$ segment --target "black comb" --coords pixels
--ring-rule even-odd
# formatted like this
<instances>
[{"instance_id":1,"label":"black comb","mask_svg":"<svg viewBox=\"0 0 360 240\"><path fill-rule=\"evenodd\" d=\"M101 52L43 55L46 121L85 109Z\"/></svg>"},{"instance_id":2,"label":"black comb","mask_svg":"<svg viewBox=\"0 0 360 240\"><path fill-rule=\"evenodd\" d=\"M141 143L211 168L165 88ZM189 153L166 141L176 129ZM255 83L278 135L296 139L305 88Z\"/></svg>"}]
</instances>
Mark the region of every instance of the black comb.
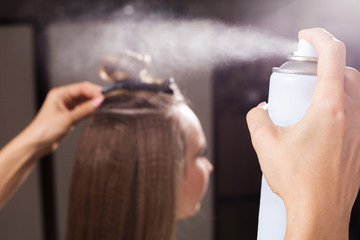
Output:
<instances>
[{"instance_id":1,"label":"black comb","mask_svg":"<svg viewBox=\"0 0 360 240\"><path fill-rule=\"evenodd\" d=\"M113 84L107 87L103 87L102 94L104 94L117 90L123 89L136 91L137 90L142 90L156 92L162 92L168 94L173 94L173 90L170 88L170 84L174 82L174 78L170 78L160 83L162 84L150 83L146 83L142 82L139 80L127 79L119 81L117 81Z\"/></svg>"}]
</instances>

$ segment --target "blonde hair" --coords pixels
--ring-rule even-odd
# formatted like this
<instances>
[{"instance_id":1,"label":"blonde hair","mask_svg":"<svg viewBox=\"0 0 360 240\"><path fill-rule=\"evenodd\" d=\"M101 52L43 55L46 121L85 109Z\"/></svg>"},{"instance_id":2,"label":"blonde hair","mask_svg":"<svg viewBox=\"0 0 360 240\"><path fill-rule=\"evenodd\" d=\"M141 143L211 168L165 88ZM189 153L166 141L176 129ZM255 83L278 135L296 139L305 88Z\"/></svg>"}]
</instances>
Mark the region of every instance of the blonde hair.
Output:
<instances>
[{"instance_id":1,"label":"blonde hair","mask_svg":"<svg viewBox=\"0 0 360 240\"><path fill-rule=\"evenodd\" d=\"M184 103L182 96L178 91L175 96L160 93L140 92L125 92L107 97L100 109L89 121L84 129L78 145L73 172L70 191L67 236L68 240L78 239L97 240L113 239L128 240L169 240L173 238L175 229L175 213L177 189L179 174L185 163L186 146L184 132L177 115L172 109L175 105Z\"/></svg>"}]
</instances>

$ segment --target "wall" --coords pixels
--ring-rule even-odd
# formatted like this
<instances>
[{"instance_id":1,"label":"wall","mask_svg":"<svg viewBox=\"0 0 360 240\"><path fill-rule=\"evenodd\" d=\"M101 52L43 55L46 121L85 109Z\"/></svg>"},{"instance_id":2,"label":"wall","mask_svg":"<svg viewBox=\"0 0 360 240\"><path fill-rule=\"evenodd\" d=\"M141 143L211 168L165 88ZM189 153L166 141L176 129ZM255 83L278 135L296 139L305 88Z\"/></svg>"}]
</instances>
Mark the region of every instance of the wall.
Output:
<instances>
[{"instance_id":1,"label":"wall","mask_svg":"<svg viewBox=\"0 0 360 240\"><path fill-rule=\"evenodd\" d=\"M0 148L8 142L28 124L34 115L35 108L34 97L33 41L33 34L31 26L21 25L0 25L0 71L1 75L0 84ZM27 180L0 212L0 239L9 239L13 240L30 239L41 239L42 232L41 225L41 212L38 181L38 170L36 169L30 175Z\"/></svg>"}]
</instances>

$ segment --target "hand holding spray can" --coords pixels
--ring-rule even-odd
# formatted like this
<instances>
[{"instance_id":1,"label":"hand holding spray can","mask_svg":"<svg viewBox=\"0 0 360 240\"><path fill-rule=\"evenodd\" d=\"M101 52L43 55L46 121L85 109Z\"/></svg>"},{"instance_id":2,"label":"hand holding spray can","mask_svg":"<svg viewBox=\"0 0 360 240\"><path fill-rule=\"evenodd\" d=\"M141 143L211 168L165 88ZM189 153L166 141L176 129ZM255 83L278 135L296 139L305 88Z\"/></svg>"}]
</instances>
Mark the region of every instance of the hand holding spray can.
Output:
<instances>
[{"instance_id":1,"label":"hand holding spray can","mask_svg":"<svg viewBox=\"0 0 360 240\"><path fill-rule=\"evenodd\" d=\"M298 122L304 115L310 105L313 91L316 83L317 67L317 62L318 56L314 47L304 40L300 39L297 51L292 55L288 57L288 61L278 68L273 68L273 72L270 79L268 106L268 112L269 116L275 125L285 127ZM284 204L279 196L272 192L263 175L262 177L261 196L259 214L258 235L257 240L278 240L284 238L286 229L286 212Z\"/></svg>"}]
</instances>

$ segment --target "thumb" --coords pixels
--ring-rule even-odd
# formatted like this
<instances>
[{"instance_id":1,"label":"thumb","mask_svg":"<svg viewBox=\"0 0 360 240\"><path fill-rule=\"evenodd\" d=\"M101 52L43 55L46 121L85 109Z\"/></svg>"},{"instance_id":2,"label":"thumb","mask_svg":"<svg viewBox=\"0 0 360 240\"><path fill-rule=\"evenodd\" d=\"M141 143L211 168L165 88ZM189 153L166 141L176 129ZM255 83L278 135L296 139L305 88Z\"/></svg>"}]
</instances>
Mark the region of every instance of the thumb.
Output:
<instances>
[{"instance_id":1,"label":"thumb","mask_svg":"<svg viewBox=\"0 0 360 240\"><path fill-rule=\"evenodd\" d=\"M261 103L256 107L249 111L246 117L248 126L250 133L252 142L254 147L256 151L264 146L264 144L268 145L275 137L276 127L271 120L268 114L267 109L267 103Z\"/></svg>"},{"instance_id":2,"label":"thumb","mask_svg":"<svg viewBox=\"0 0 360 240\"><path fill-rule=\"evenodd\" d=\"M70 115L73 122L72 125L76 124L76 123L94 113L104 100L104 95L103 97L102 95L95 98L82 103L78 105L72 110L70 111Z\"/></svg>"}]
</instances>

